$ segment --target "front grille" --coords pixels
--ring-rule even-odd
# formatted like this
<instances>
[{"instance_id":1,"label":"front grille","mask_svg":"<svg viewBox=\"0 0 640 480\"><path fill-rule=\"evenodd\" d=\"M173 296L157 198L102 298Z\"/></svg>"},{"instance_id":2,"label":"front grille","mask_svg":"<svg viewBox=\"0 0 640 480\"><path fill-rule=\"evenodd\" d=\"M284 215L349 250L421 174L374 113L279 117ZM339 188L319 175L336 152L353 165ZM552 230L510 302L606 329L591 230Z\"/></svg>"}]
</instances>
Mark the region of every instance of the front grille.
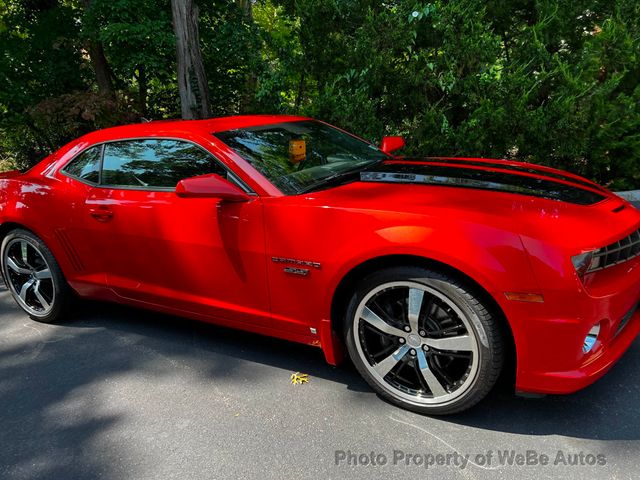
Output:
<instances>
[{"instance_id":1,"label":"front grille","mask_svg":"<svg viewBox=\"0 0 640 480\"><path fill-rule=\"evenodd\" d=\"M626 237L605 247L599 249L595 252L588 272L592 272L625 262L635 257L640 255L640 228Z\"/></svg>"}]
</instances>

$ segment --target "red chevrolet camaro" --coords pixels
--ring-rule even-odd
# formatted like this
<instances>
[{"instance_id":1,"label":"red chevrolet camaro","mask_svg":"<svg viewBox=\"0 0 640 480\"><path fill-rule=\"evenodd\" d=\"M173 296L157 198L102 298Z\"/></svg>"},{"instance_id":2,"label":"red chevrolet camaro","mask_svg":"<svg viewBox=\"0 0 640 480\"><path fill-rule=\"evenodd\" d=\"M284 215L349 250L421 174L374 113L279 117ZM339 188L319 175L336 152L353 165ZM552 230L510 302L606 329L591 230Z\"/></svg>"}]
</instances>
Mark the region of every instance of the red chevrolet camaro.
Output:
<instances>
[{"instance_id":1,"label":"red chevrolet camaro","mask_svg":"<svg viewBox=\"0 0 640 480\"><path fill-rule=\"evenodd\" d=\"M327 124L307 118L283 116L246 116L197 121L152 122L97 131L74 141L26 172L8 172L0 177L0 224L2 275L17 304L36 321L62 321L75 296L118 302L234 327L321 347L329 363L338 364L346 352L365 379L381 396L404 408L431 414L453 413L470 407L486 395L504 368L514 371L517 391L567 394L588 385L605 373L633 342L640 329L640 212L607 190L583 178L551 168L510 161L461 158L407 159L391 155L404 144L400 137L386 137L379 148Z\"/></svg>"}]
</instances>

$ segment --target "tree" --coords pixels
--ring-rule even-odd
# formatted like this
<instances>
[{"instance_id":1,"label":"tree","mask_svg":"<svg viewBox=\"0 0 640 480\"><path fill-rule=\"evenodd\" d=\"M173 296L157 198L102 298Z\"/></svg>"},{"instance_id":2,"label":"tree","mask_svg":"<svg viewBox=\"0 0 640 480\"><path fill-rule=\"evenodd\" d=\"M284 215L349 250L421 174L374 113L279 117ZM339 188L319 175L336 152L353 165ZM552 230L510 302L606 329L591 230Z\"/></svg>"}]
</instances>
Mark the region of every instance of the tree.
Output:
<instances>
[{"instance_id":1,"label":"tree","mask_svg":"<svg viewBox=\"0 0 640 480\"><path fill-rule=\"evenodd\" d=\"M203 67L198 26L198 6L191 0L171 0L174 31L176 36L177 66L178 85L182 118L191 119L206 118L210 116L209 96L207 78Z\"/></svg>"},{"instance_id":2,"label":"tree","mask_svg":"<svg viewBox=\"0 0 640 480\"><path fill-rule=\"evenodd\" d=\"M85 79L78 32L75 28L72 8L53 0L39 0L28 2L0 2L0 161L12 168L29 166L59 146L58 139L53 137L50 132L36 121L30 113L32 107L45 99L61 95L71 90L84 89Z\"/></svg>"},{"instance_id":3,"label":"tree","mask_svg":"<svg viewBox=\"0 0 640 480\"><path fill-rule=\"evenodd\" d=\"M87 39L87 48L93 70L95 74L98 91L110 99L115 99L115 92L113 82L113 74L105 54L102 42L99 39L97 32L93 31L86 35ZM85 11L85 15L89 15L92 8L95 2L94 0L83 0Z\"/></svg>"}]
</instances>

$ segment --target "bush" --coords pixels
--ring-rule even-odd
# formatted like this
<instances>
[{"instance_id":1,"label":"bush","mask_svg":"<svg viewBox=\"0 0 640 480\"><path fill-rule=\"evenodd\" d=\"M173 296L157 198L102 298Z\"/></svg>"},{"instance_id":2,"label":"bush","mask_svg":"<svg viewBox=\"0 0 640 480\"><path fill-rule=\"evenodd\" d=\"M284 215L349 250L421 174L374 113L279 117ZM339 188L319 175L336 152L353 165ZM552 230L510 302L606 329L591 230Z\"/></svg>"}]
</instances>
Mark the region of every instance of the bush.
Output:
<instances>
[{"instance_id":1,"label":"bush","mask_svg":"<svg viewBox=\"0 0 640 480\"><path fill-rule=\"evenodd\" d=\"M119 100L93 92L74 92L42 101L27 110L17 123L1 130L2 136L0 143L0 159L5 169L14 168L25 169L75 138L95 130L111 126L139 121L140 117L135 111L131 103L123 99Z\"/></svg>"}]
</instances>

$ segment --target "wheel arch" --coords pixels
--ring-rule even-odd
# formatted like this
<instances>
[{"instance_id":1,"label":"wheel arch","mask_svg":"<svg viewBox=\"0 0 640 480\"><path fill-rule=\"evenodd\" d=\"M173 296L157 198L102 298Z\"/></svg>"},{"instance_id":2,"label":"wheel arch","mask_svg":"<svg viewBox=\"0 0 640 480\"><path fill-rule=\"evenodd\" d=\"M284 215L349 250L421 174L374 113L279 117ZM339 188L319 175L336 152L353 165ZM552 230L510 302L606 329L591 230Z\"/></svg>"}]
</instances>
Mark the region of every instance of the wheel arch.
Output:
<instances>
[{"instance_id":1,"label":"wheel arch","mask_svg":"<svg viewBox=\"0 0 640 480\"><path fill-rule=\"evenodd\" d=\"M18 229L24 230L29 232L37 236L38 234L30 228L20 223L13 221L5 221L0 224L0 247L4 241L5 237L12 231ZM0 276L5 284L6 286L6 280L4 277L4 273L2 268L0 268Z\"/></svg>"},{"instance_id":2,"label":"wheel arch","mask_svg":"<svg viewBox=\"0 0 640 480\"><path fill-rule=\"evenodd\" d=\"M11 219L0 223L0 246L7 235L12 231L17 229L24 230L36 236L44 241L48 247L49 240L49 236L45 236L40 232L36 229L32 228L24 223Z\"/></svg>"},{"instance_id":3,"label":"wheel arch","mask_svg":"<svg viewBox=\"0 0 640 480\"><path fill-rule=\"evenodd\" d=\"M357 281L365 276L382 269L401 266L416 266L438 271L451 276L460 280L488 305L496 315L505 335L506 355L506 362L503 376L511 385L515 385L515 377L517 356L515 343L512 328L502 308L497 301L482 284L466 273L446 263L423 256L407 254L393 254L375 257L362 262L352 268L341 279L333 293L330 309L330 318L332 337L343 342L344 313ZM343 345L338 345L333 348L343 349Z\"/></svg>"},{"instance_id":4,"label":"wheel arch","mask_svg":"<svg viewBox=\"0 0 640 480\"><path fill-rule=\"evenodd\" d=\"M10 232L16 229L20 229L28 231L33 234L39 236L34 230L20 223L12 221L7 221L0 224L0 244L9 233Z\"/></svg>"}]
</instances>

